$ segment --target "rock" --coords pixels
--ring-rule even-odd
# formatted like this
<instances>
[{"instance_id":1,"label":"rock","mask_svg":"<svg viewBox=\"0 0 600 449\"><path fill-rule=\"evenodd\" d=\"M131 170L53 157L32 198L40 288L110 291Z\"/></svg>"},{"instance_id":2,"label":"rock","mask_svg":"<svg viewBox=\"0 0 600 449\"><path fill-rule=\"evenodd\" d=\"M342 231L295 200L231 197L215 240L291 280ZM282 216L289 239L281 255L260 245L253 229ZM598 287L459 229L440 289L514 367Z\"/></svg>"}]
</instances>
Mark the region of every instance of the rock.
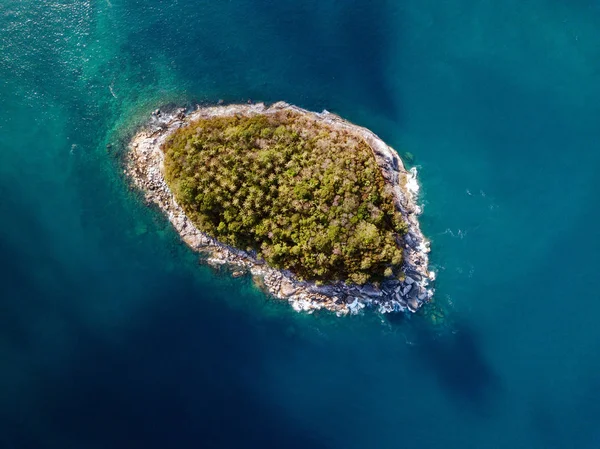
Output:
<instances>
[{"instance_id":1,"label":"rock","mask_svg":"<svg viewBox=\"0 0 600 449\"><path fill-rule=\"evenodd\" d=\"M413 298L413 299L417 297L418 291L419 289L417 288L415 288L411 290L408 295L410 297L408 298Z\"/></svg>"},{"instance_id":2,"label":"rock","mask_svg":"<svg viewBox=\"0 0 600 449\"><path fill-rule=\"evenodd\" d=\"M222 105L224 104L224 100L223 99L219 99L217 102L218 105Z\"/></svg>"},{"instance_id":3,"label":"rock","mask_svg":"<svg viewBox=\"0 0 600 449\"><path fill-rule=\"evenodd\" d=\"M332 297L338 294L338 290L333 286L329 285L321 285L319 286L315 286L310 289L312 290L326 296Z\"/></svg>"},{"instance_id":4,"label":"rock","mask_svg":"<svg viewBox=\"0 0 600 449\"><path fill-rule=\"evenodd\" d=\"M226 263L226 261L222 259L212 258L207 258L206 261L208 265L214 268L219 268Z\"/></svg>"},{"instance_id":5,"label":"rock","mask_svg":"<svg viewBox=\"0 0 600 449\"><path fill-rule=\"evenodd\" d=\"M266 288L266 285L262 276L255 274L252 276L252 280L255 286L260 289L263 290L267 289Z\"/></svg>"},{"instance_id":6,"label":"rock","mask_svg":"<svg viewBox=\"0 0 600 449\"><path fill-rule=\"evenodd\" d=\"M358 298L355 298L353 302L349 304L348 303L348 308L351 314L357 314L366 306L360 302Z\"/></svg>"},{"instance_id":7,"label":"rock","mask_svg":"<svg viewBox=\"0 0 600 449\"><path fill-rule=\"evenodd\" d=\"M161 113L160 109L155 109L157 110L153 111L152 115L154 116L158 116L157 117L161 115Z\"/></svg>"},{"instance_id":8,"label":"rock","mask_svg":"<svg viewBox=\"0 0 600 449\"><path fill-rule=\"evenodd\" d=\"M396 312L403 312L406 310L406 306L405 305L400 303L401 302L392 301L393 311Z\"/></svg>"},{"instance_id":9,"label":"rock","mask_svg":"<svg viewBox=\"0 0 600 449\"><path fill-rule=\"evenodd\" d=\"M237 278L243 276L245 274L244 271L242 271L236 270L238 271L233 271L232 276L232 277Z\"/></svg>"},{"instance_id":10,"label":"rock","mask_svg":"<svg viewBox=\"0 0 600 449\"><path fill-rule=\"evenodd\" d=\"M392 304L386 303L382 304L381 303L378 309L379 313L389 313L394 311Z\"/></svg>"},{"instance_id":11,"label":"rock","mask_svg":"<svg viewBox=\"0 0 600 449\"><path fill-rule=\"evenodd\" d=\"M377 298L382 296L383 292L374 286L370 284L368 284L359 288L359 291L363 294L370 297L374 297Z\"/></svg>"},{"instance_id":12,"label":"rock","mask_svg":"<svg viewBox=\"0 0 600 449\"><path fill-rule=\"evenodd\" d=\"M279 291L281 295L286 296L284 297L290 296L296 293L298 289L297 287L286 279L283 279L281 282Z\"/></svg>"},{"instance_id":13,"label":"rock","mask_svg":"<svg viewBox=\"0 0 600 449\"><path fill-rule=\"evenodd\" d=\"M408 309L412 312L416 312L419 309L420 305L417 299L415 298L411 298L410 300L409 298L407 305L408 305Z\"/></svg>"},{"instance_id":14,"label":"rock","mask_svg":"<svg viewBox=\"0 0 600 449\"><path fill-rule=\"evenodd\" d=\"M399 280L387 280L381 285L384 287L388 287L393 289L402 284L401 283Z\"/></svg>"},{"instance_id":15,"label":"rock","mask_svg":"<svg viewBox=\"0 0 600 449\"><path fill-rule=\"evenodd\" d=\"M386 286L384 287L382 287L383 296L388 296L392 295L395 291L393 288Z\"/></svg>"},{"instance_id":16,"label":"rock","mask_svg":"<svg viewBox=\"0 0 600 449\"><path fill-rule=\"evenodd\" d=\"M418 281L422 280L422 276L414 269L415 268L411 269L410 268L405 270L407 277L409 276L413 278L413 280Z\"/></svg>"},{"instance_id":17,"label":"rock","mask_svg":"<svg viewBox=\"0 0 600 449\"><path fill-rule=\"evenodd\" d=\"M406 296L411 290L412 289L412 285L409 284L404 287L402 291L402 296Z\"/></svg>"},{"instance_id":18,"label":"rock","mask_svg":"<svg viewBox=\"0 0 600 449\"><path fill-rule=\"evenodd\" d=\"M406 284L410 285L414 283L415 281L414 279L409 276L406 276L405 281Z\"/></svg>"}]
</instances>

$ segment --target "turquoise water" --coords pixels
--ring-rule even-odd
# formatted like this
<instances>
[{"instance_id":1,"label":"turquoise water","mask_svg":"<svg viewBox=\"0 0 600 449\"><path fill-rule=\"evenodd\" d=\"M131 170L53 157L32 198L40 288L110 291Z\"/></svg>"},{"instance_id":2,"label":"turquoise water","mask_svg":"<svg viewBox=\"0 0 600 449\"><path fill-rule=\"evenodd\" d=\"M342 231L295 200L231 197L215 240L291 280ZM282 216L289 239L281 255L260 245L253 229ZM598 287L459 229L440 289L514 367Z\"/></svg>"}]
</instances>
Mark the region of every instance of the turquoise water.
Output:
<instances>
[{"instance_id":1,"label":"turquoise water","mask_svg":"<svg viewBox=\"0 0 600 449\"><path fill-rule=\"evenodd\" d=\"M3 0L0 4L0 390L0 448L260 447L324 448L600 448L600 360L598 222L600 111L600 5L597 1L519 0L385 1L279 1ZM438 275L436 303L447 314L443 325L434 325L426 314L382 318L372 314L340 320L325 314L301 315L257 292L247 279L233 279L199 265L159 214L146 208L122 178L119 153L135 128L157 105L215 101L285 100L316 111L325 108L372 129L400 152L413 152L422 184L423 230L432 239L432 260Z\"/></svg>"}]
</instances>

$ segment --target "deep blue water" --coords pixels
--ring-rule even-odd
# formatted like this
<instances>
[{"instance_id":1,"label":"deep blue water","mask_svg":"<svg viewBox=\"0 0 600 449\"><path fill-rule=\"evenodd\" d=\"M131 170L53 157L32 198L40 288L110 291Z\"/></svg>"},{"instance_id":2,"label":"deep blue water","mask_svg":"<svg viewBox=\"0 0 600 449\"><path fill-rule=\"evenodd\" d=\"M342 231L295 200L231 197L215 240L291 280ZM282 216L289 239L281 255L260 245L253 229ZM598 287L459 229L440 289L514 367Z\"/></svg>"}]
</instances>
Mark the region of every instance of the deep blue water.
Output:
<instances>
[{"instance_id":1,"label":"deep blue water","mask_svg":"<svg viewBox=\"0 0 600 449\"><path fill-rule=\"evenodd\" d=\"M600 325L598 212L600 152L600 2L587 0L448 0L261 1L147 0L2 0L0 7L0 448L230 448L550 448L600 448ZM118 154L127 138L155 107L168 103L216 102L285 100L313 110L327 109L372 129L400 152L413 152L422 184L423 230L432 239L434 268L439 272L435 304L447 314L441 326L424 314L383 318L372 314L342 319L323 314L301 315L257 292L247 279L232 279L200 265L159 214L146 208L122 177Z\"/></svg>"}]
</instances>

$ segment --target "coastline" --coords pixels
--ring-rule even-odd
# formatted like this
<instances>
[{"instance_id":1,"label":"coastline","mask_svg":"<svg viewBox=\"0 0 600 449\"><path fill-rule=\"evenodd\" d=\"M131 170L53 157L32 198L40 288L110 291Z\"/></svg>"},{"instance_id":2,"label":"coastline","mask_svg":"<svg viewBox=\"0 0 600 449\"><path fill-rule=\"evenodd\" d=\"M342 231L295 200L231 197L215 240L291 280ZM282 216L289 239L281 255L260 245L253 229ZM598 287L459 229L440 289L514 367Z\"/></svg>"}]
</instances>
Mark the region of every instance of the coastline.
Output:
<instances>
[{"instance_id":1,"label":"coastline","mask_svg":"<svg viewBox=\"0 0 600 449\"><path fill-rule=\"evenodd\" d=\"M147 203L157 205L166 215L184 242L194 250L207 256L206 263L215 266L227 266L235 277L250 273L258 286L267 293L277 298L289 301L295 310L311 312L322 308L340 315L354 314L366 307L376 308L381 313L400 311L416 311L433 296L433 292L428 283L435 279L435 273L428 271L429 243L422 234L418 219L421 210L417 203L418 188L416 169L406 170L398 154L371 131L347 121L327 111L316 114L280 101L268 107L263 104L200 107L188 114L184 109L177 109L169 113L154 112L148 126L136 134L129 144L125 173L136 187L142 191ZM290 271L271 268L251 254L223 244L197 229L177 203L163 176L164 157L161 148L167 137L181 127L197 119L221 116L269 114L283 110L290 110L326 124L334 129L344 129L361 136L370 147L387 184L392 188L395 205L406 221L408 228L403 244L403 264L404 280L384 280L377 286L371 283L360 286L337 282L319 286L309 281L299 281Z\"/></svg>"}]
</instances>

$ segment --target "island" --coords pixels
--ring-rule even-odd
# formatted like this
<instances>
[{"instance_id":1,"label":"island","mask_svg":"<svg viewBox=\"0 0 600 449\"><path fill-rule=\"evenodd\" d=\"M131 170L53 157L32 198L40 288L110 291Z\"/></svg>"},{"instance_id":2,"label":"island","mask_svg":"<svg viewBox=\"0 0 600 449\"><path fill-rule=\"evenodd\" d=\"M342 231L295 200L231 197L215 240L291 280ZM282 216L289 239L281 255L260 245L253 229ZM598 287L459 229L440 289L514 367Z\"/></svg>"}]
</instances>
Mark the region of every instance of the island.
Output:
<instances>
[{"instance_id":1,"label":"island","mask_svg":"<svg viewBox=\"0 0 600 449\"><path fill-rule=\"evenodd\" d=\"M407 170L397 153L372 132L326 111L317 114L281 101L272 105L250 104L199 106L192 110L177 108L167 111L156 109L146 126L133 137L128 148L125 172L133 184L142 192L147 203L159 206L187 246L200 253L209 265L227 267L235 277L249 274L260 288L274 297L288 300L297 311L329 310L339 315L353 314L370 307L382 313L407 311L414 312L432 297L435 273L428 269L430 245L421 232L418 218L422 210L416 203L419 189L414 168Z\"/></svg>"}]
</instances>

